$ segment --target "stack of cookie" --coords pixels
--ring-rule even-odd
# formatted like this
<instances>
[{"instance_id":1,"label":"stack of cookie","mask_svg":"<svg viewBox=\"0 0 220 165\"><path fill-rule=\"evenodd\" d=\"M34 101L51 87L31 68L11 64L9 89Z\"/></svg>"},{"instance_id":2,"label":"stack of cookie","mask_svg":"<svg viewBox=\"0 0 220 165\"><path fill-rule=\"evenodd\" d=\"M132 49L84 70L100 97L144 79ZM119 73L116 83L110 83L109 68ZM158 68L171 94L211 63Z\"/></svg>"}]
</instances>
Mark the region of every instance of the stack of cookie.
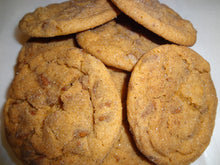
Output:
<instances>
[{"instance_id":1,"label":"stack of cookie","mask_svg":"<svg viewBox=\"0 0 220 165\"><path fill-rule=\"evenodd\" d=\"M196 160L203 152L209 144L214 126L217 102L216 92L210 74L210 64L197 53L188 47L193 45L196 41L196 31L191 23L184 19L171 9L157 0L72 0L37 8L34 12L26 14L19 23L19 28L31 37L20 51L15 69L15 77L9 90L8 97L4 110L5 127L7 139L18 158L27 164L65 165L74 164L82 165L86 164L93 165L101 164L106 165L119 164L123 165L150 164L168 165L173 164L188 164Z\"/></svg>"}]
</instances>

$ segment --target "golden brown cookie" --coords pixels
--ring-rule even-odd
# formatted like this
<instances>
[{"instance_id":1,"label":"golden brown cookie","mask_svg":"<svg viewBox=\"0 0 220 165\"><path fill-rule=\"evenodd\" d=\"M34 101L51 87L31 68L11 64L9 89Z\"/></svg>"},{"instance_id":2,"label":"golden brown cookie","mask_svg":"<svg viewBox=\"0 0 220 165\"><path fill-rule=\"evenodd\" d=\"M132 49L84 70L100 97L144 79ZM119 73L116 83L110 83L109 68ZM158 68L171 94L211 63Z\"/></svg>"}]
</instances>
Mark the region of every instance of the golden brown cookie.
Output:
<instances>
[{"instance_id":1,"label":"golden brown cookie","mask_svg":"<svg viewBox=\"0 0 220 165\"><path fill-rule=\"evenodd\" d=\"M149 160L141 154L139 150L136 147L131 135L129 131L128 124L127 122L124 122L121 133L120 139L116 142L108 155L104 160L102 164L103 165L153 165L153 163L149 162Z\"/></svg>"},{"instance_id":2,"label":"golden brown cookie","mask_svg":"<svg viewBox=\"0 0 220 165\"><path fill-rule=\"evenodd\" d=\"M87 164L99 164L111 149L113 144L118 138L121 126L122 118L121 103L119 94L111 77L104 64L94 57L75 47L62 45L48 48L38 53L34 52L37 49L27 50L25 46L21 52L20 65L17 70L16 74L9 91L9 96L4 109L6 136L10 144L18 157L28 164Z\"/></svg>"},{"instance_id":3,"label":"golden brown cookie","mask_svg":"<svg viewBox=\"0 0 220 165\"><path fill-rule=\"evenodd\" d=\"M127 94L127 89L128 83L130 76L130 72L128 72L115 68L111 67L107 67L108 70L112 78L112 79L116 86L116 88L118 91L121 97L122 103L125 102Z\"/></svg>"},{"instance_id":4,"label":"golden brown cookie","mask_svg":"<svg viewBox=\"0 0 220 165\"><path fill-rule=\"evenodd\" d=\"M167 40L181 45L192 46L196 41L196 31L190 21L184 19L178 14L173 10L164 4L161 3L157 0L112 0L112 1L119 9L139 23L148 29L161 36Z\"/></svg>"},{"instance_id":5,"label":"golden brown cookie","mask_svg":"<svg viewBox=\"0 0 220 165\"><path fill-rule=\"evenodd\" d=\"M108 23L92 30L90 30L77 34L77 41L80 46L87 51L98 58L104 63L109 66L128 71L131 71L138 60L142 55L158 45L149 39L150 36L145 36L144 33L142 34L137 31L130 26L125 25L112 21Z\"/></svg>"},{"instance_id":6,"label":"golden brown cookie","mask_svg":"<svg viewBox=\"0 0 220 165\"><path fill-rule=\"evenodd\" d=\"M62 35L70 34L85 30L91 28L95 27L111 20L118 15L116 11L108 0L70 0L57 4L51 4L45 7L41 7L37 8L34 12L26 14L19 23L19 26L21 30L31 36L36 37L50 37Z\"/></svg>"},{"instance_id":7,"label":"golden brown cookie","mask_svg":"<svg viewBox=\"0 0 220 165\"><path fill-rule=\"evenodd\" d=\"M139 152L129 131L128 122L127 123L126 104L126 100L127 88L130 75L130 73L128 72L124 72L124 71L113 68L107 68L110 73L114 82L115 82L117 88L121 95L122 103L123 106L124 104L123 111L123 126L121 131L121 135L119 139L114 145L107 157L103 161L102 165L148 165L152 164Z\"/></svg>"},{"instance_id":8,"label":"golden brown cookie","mask_svg":"<svg viewBox=\"0 0 220 165\"><path fill-rule=\"evenodd\" d=\"M208 62L204 60L201 56L191 49L186 47L173 45L164 45L153 49L142 57L133 70L130 80L128 90L127 104L128 120L137 146L146 157L157 164L179 164L188 164L198 158L203 152L209 144L214 126L215 120L217 101L216 92L210 74L210 67Z\"/></svg>"},{"instance_id":9,"label":"golden brown cookie","mask_svg":"<svg viewBox=\"0 0 220 165\"><path fill-rule=\"evenodd\" d=\"M75 39L73 35L69 35L67 36L63 36L48 38L30 38L27 43L26 41L24 48L23 46L22 48L17 59L16 72L26 64L27 62L28 61L40 54L48 50L52 49L56 47L63 46L69 46L71 47L76 46Z\"/></svg>"}]
</instances>

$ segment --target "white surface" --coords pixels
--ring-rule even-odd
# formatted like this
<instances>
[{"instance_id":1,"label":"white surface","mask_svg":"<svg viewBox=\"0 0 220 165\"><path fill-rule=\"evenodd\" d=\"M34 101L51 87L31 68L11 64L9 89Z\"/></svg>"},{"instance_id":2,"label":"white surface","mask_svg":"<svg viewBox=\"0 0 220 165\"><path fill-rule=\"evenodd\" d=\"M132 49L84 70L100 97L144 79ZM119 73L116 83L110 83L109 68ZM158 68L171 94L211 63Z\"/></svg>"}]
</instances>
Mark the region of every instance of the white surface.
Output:
<instances>
[{"instance_id":1,"label":"white surface","mask_svg":"<svg viewBox=\"0 0 220 165\"><path fill-rule=\"evenodd\" d=\"M44 6L52 2L59 2L59 0L0 0L0 111L1 109L0 122L0 165L19 164L11 152L4 138L4 131L2 125L2 114L4 103L6 100L7 90L14 76L14 66L20 49L27 38L27 37L20 34L17 28L18 23L25 13L32 11L39 6ZM211 74L219 97L220 92L220 55L218 54L220 51L220 19L218 18L220 15L220 0L160 0L169 6L179 13L182 17L191 21L198 32L197 35L197 42L192 48L207 60L211 66ZM200 158L192 164L195 165L220 165L220 128L220 116L219 112L220 107L218 107L214 132L209 146Z\"/></svg>"}]
</instances>

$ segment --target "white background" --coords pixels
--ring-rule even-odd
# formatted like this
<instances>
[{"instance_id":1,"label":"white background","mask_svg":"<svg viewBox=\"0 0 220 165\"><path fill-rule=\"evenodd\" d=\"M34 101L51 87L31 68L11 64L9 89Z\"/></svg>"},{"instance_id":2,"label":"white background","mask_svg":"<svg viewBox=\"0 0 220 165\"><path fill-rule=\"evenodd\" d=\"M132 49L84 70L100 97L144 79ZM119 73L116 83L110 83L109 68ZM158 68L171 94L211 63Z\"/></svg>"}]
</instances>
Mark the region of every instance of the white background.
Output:
<instances>
[{"instance_id":1,"label":"white background","mask_svg":"<svg viewBox=\"0 0 220 165\"><path fill-rule=\"evenodd\" d=\"M0 159L0 164L3 165L20 164L13 155L5 140L2 122L3 118L2 114L4 103L6 100L7 90L14 76L14 67L19 51L28 37L20 33L17 27L19 21L25 13L33 11L37 7L46 5L52 2L62 2L58 0L0 0L0 113ZM197 52L209 62L211 66L211 74L219 97L220 91L220 17L220 0L160 0L169 6L179 13L182 17L191 21L197 30L197 43L191 48ZM215 129L214 130L210 145L199 159L192 164L194 165L220 165L220 116L219 112L220 108L218 106L217 112Z\"/></svg>"}]
</instances>

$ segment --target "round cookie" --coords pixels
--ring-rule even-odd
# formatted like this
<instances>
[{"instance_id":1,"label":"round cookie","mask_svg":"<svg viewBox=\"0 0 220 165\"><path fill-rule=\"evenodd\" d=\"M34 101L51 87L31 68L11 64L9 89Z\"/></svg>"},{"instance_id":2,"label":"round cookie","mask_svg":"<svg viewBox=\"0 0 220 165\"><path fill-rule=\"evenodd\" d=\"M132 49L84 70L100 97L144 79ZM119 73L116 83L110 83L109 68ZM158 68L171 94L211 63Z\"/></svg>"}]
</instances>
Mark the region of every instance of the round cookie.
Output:
<instances>
[{"instance_id":1,"label":"round cookie","mask_svg":"<svg viewBox=\"0 0 220 165\"><path fill-rule=\"evenodd\" d=\"M113 147L108 155L104 160L102 164L103 165L148 165L152 164L139 152L129 131L129 129L126 114L126 100L127 88L130 75L130 73L128 72L124 72L124 71L113 68L108 68L108 70L111 74L112 78L116 85L116 87L121 95L122 102L123 108L123 122L122 126L121 135L119 139L113 146Z\"/></svg>"},{"instance_id":2,"label":"round cookie","mask_svg":"<svg viewBox=\"0 0 220 165\"><path fill-rule=\"evenodd\" d=\"M37 8L34 12L28 13L20 20L19 24L19 28L24 32L33 37L50 37L62 35L70 34L89 29L95 27L111 20L117 16L117 11L113 7L108 0L71 0L67 1L57 4L51 4L45 7L41 7Z\"/></svg>"},{"instance_id":3,"label":"round cookie","mask_svg":"<svg viewBox=\"0 0 220 165\"><path fill-rule=\"evenodd\" d=\"M112 78L112 79L116 86L116 88L118 91L122 101L122 103L125 102L127 94L127 89L128 83L130 76L130 72L128 72L118 69L110 67L107 67L107 69L109 72Z\"/></svg>"},{"instance_id":4,"label":"round cookie","mask_svg":"<svg viewBox=\"0 0 220 165\"><path fill-rule=\"evenodd\" d=\"M34 52L32 55L29 50L24 57L25 47L21 53L24 60L20 60L20 66L16 73L15 77L9 90L9 96L5 105L4 113L6 136L15 154L27 164L76 164L99 164L111 149L113 144L119 137L122 119L122 108L119 94L111 77L104 65L99 60L77 48L69 46L55 46L39 53Z\"/></svg>"},{"instance_id":5,"label":"round cookie","mask_svg":"<svg viewBox=\"0 0 220 165\"><path fill-rule=\"evenodd\" d=\"M49 38L32 38L27 41L20 51L19 55L17 59L17 64L15 70L17 73L27 62L28 61L40 54L48 50L52 49L56 47L63 46L75 47L76 45L75 40L73 35L70 35L66 36L61 36Z\"/></svg>"},{"instance_id":6,"label":"round cookie","mask_svg":"<svg viewBox=\"0 0 220 165\"><path fill-rule=\"evenodd\" d=\"M128 71L131 71L138 60L142 55L158 45L140 33L139 33L130 27L122 24L116 23L114 20L108 23L92 30L85 31L80 33L76 36L78 44L84 49L101 60L104 63L109 66Z\"/></svg>"},{"instance_id":7,"label":"round cookie","mask_svg":"<svg viewBox=\"0 0 220 165\"><path fill-rule=\"evenodd\" d=\"M103 165L154 165L145 157L144 157L136 147L131 135L129 131L128 124L125 120L124 122L121 133L120 139L116 142L108 155L104 160L102 164Z\"/></svg>"},{"instance_id":8,"label":"round cookie","mask_svg":"<svg viewBox=\"0 0 220 165\"><path fill-rule=\"evenodd\" d=\"M129 124L136 144L140 151L150 160L158 164L179 164L188 164L196 159L201 155L208 145L210 141L214 126L215 120L217 101L216 92L210 74L210 65L199 54L187 47L174 45L164 45L153 49L142 57L135 67L131 75L128 88L127 105L127 112Z\"/></svg>"},{"instance_id":9,"label":"round cookie","mask_svg":"<svg viewBox=\"0 0 220 165\"><path fill-rule=\"evenodd\" d=\"M164 4L161 3L157 0L112 0L112 1L119 9L139 23L148 29L157 34L161 36L167 40L173 42L177 44L188 46L192 46L196 41L196 33L197 33L190 21L184 19L173 10Z\"/></svg>"}]
</instances>

